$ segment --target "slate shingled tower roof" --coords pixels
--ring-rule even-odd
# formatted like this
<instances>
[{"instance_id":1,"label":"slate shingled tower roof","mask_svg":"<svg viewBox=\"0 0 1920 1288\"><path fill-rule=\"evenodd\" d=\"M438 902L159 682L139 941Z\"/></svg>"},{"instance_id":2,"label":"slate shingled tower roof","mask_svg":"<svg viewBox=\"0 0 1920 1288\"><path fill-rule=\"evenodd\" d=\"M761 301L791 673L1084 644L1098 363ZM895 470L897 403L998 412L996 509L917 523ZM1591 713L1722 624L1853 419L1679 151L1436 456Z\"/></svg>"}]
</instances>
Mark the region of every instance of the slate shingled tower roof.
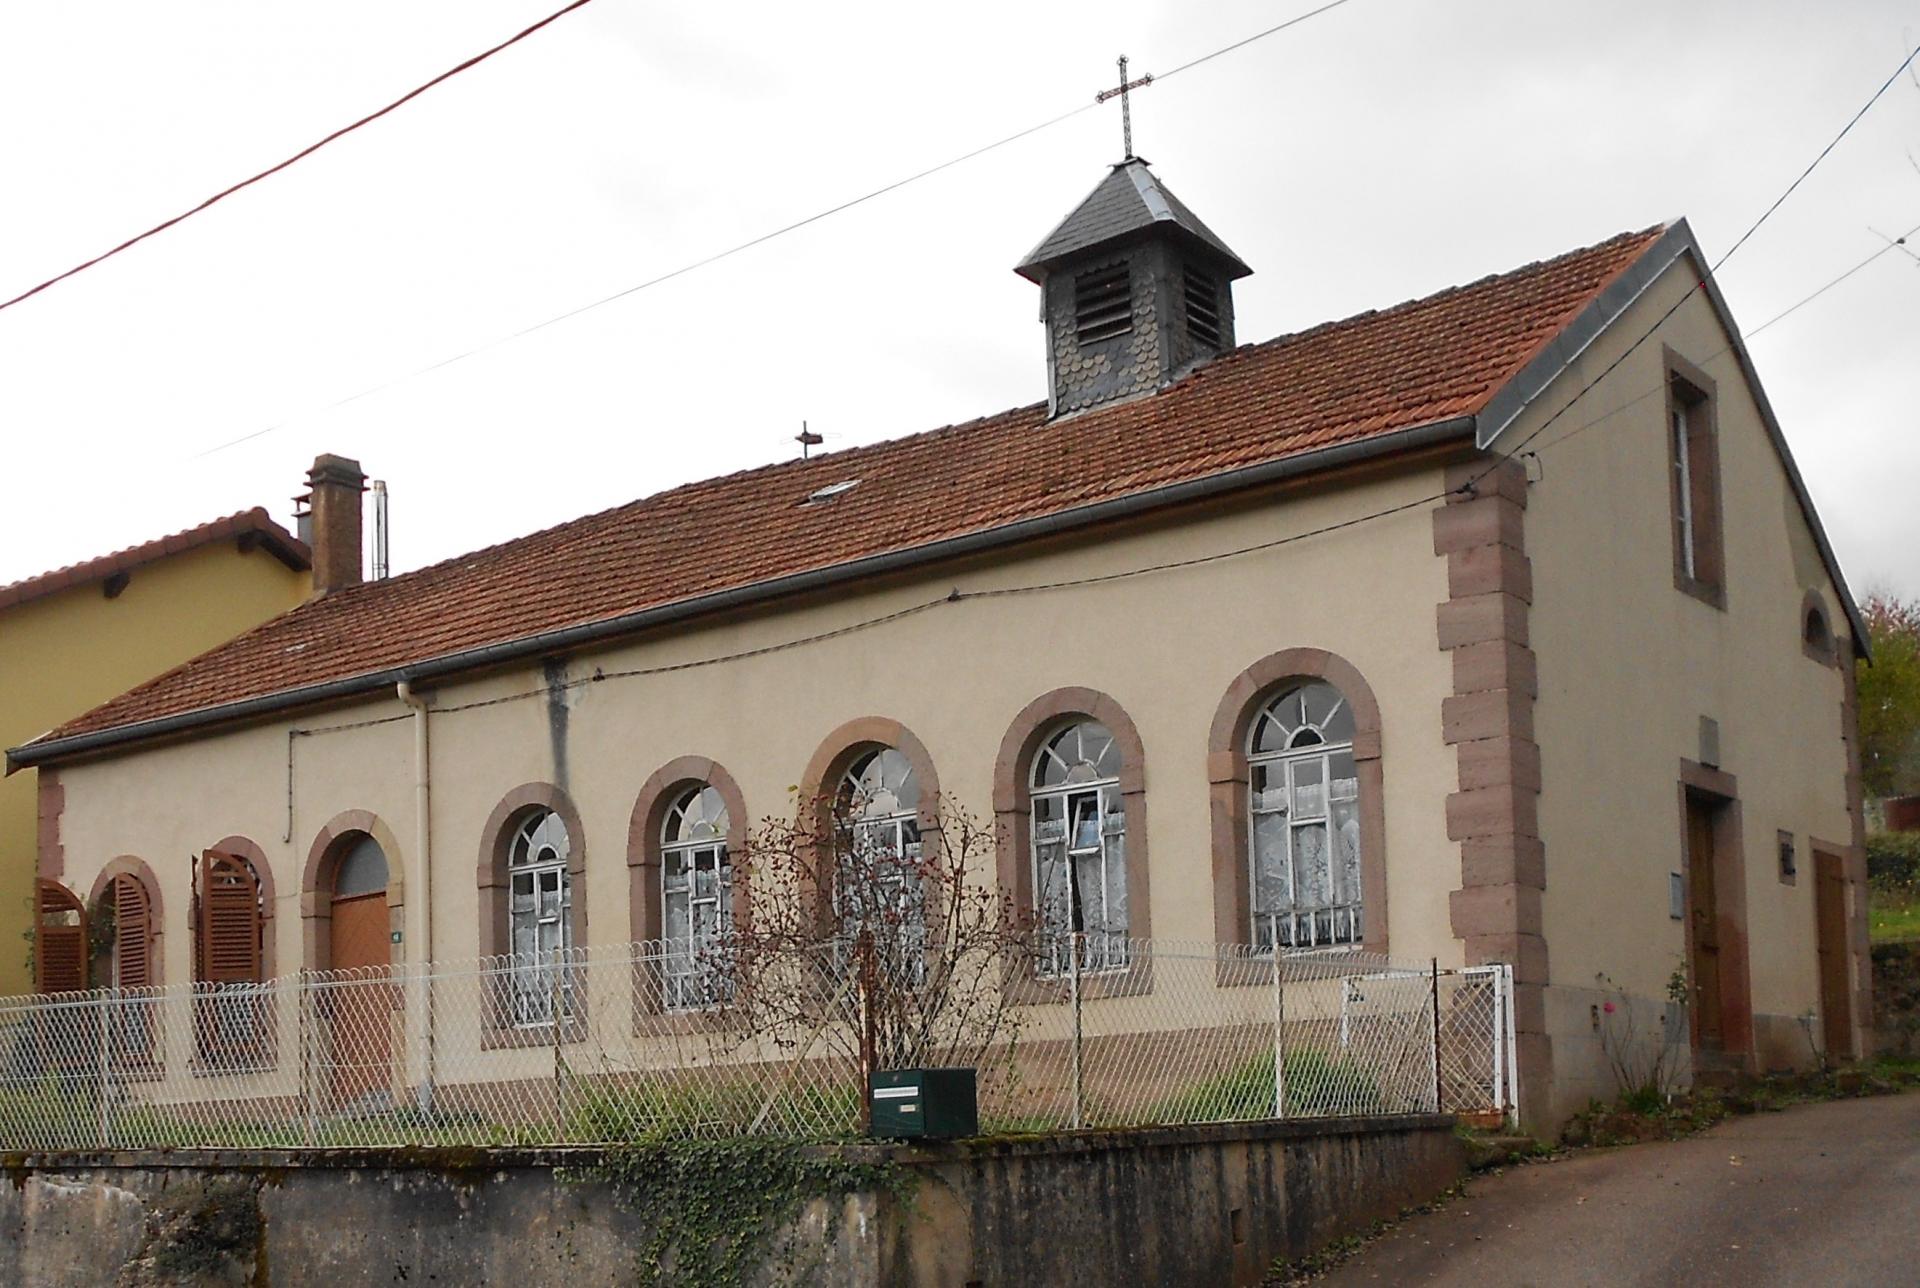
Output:
<instances>
[{"instance_id":1,"label":"slate shingled tower roof","mask_svg":"<svg viewBox=\"0 0 1920 1288\"><path fill-rule=\"evenodd\" d=\"M1572 329L1606 323L1619 298L1695 247L1684 223L1632 233L1458 288L1227 352L1161 391L1052 422L1040 403L960 425L697 482L393 578L350 587L308 602L101 706L9 756L15 765L37 764L360 695L391 694L397 678L425 684L703 619L704 615L865 584L875 573L917 568L1077 530L1127 514L1325 468L1336 459L1444 441L1472 444L1476 420ZM823 502L808 499L855 479Z\"/></svg>"},{"instance_id":2,"label":"slate shingled tower roof","mask_svg":"<svg viewBox=\"0 0 1920 1288\"><path fill-rule=\"evenodd\" d=\"M1187 235L1229 262L1231 278L1245 277L1253 271L1153 174L1145 160L1136 157L1115 165L1093 191L1014 270L1033 282L1040 282L1053 264L1087 250L1149 231L1168 229Z\"/></svg>"}]
</instances>

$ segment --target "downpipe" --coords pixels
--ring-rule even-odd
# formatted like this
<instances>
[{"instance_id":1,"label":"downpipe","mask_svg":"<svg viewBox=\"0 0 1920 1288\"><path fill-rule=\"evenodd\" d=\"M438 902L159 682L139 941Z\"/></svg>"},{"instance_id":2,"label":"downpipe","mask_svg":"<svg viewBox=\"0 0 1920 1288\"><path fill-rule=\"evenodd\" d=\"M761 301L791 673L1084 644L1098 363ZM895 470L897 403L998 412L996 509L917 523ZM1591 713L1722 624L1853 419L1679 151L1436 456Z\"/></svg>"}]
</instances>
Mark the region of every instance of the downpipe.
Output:
<instances>
[{"instance_id":1,"label":"downpipe","mask_svg":"<svg viewBox=\"0 0 1920 1288\"><path fill-rule=\"evenodd\" d=\"M436 1074L435 1011L431 973L434 960L431 890L431 800L429 710L427 701L413 692L410 681L403 678L396 685L396 698L414 712L415 853L417 893L410 897L417 904L418 952L412 955L421 965L420 1078L417 1090L417 1109L430 1116L434 1107Z\"/></svg>"}]
</instances>

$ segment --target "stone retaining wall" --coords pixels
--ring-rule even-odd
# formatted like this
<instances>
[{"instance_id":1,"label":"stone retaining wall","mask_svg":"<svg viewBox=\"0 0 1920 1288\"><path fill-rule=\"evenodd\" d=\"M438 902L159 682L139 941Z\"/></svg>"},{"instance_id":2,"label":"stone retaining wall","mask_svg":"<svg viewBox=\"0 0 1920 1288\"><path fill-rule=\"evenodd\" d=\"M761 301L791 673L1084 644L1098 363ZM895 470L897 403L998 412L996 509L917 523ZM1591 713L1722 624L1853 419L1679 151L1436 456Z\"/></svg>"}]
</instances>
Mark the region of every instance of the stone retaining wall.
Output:
<instances>
[{"instance_id":1,"label":"stone retaining wall","mask_svg":"<svg viewBox=\"0 0 1920 1288\"><path fill-rule=\"evenodd\" d=\"M1463 1149L1446 1116L1407 1116L1300 1123L1259 1123L943 1143L845 1147L867 1161L892 1161L911 1175L909 1200L870 1190L804 1204L782 1231L782 1252L757 1281L934 1288L1093 1282L1168 1285L1256 1284L1274 1260L1296 1258L1440 1192L1464 1174ZM601 1182L562 1179L556 1169L592 1166L602 1155L594 1150L146 1151L120 1154L6 1155L0 1189L0 1282L36 1286L148 1283L338 1285L353 1283L582 1285L634 1283L650 1230L642 1211Z\"/></svg>"}]
</instances>

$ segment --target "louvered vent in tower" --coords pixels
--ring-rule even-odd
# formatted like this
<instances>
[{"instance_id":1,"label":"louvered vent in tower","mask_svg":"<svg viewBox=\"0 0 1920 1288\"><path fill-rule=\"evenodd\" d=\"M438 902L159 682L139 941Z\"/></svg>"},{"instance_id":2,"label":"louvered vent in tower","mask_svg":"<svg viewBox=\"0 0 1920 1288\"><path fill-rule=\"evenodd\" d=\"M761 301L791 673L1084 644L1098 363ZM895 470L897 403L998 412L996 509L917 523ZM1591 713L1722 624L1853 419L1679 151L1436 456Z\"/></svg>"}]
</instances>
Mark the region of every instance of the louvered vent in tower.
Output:
<instances>
[{"instance_id":1,"label":"louvered vent in tower","mask_svg":"<svg viewBox=\"0 0 1920 1288\"><path fill-rule=\"evenodd\" d=\"M1128 333L1133 328L1130 268L1122 264L1082 274L1075 279L1075 324L1077 341L1081 344L1108 339Z\"/></svg>"},{"instance_id":2,"label":"louvered vent in tower","mask_svg":"<svg viewBox=\"0 0 1920 1288\"><path fill-rule=\"evenodd\" d=\"M1221 346L1221 333L1218 285L1213 277L1188 264L1184 276L1185 309L1189 333L1195 343L1217 351Z\"/></svg>"}]
</instances>

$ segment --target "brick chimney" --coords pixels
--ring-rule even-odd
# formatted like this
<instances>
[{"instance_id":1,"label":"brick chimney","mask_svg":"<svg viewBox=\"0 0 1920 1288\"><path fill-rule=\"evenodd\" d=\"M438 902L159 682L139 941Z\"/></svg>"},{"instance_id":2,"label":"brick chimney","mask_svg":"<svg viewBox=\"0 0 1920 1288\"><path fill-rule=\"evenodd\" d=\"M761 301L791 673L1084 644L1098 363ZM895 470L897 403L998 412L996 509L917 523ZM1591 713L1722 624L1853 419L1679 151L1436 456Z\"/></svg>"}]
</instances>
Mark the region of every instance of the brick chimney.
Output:
<instances>
[{"instance_id":1,"label":"brick chimney","mask_svg":"<svg viewBox=\"0 0 1920 1288\"><path fill-rule=\"evenodd\" d=\"M362 529L362 495L366 489L366 477L357 461L331 454L318 455L308 475L309 493L297 498L299 534L311 547L313 592L317 596L358 584L363 580Z\"/></svg>"}]
</instances>

